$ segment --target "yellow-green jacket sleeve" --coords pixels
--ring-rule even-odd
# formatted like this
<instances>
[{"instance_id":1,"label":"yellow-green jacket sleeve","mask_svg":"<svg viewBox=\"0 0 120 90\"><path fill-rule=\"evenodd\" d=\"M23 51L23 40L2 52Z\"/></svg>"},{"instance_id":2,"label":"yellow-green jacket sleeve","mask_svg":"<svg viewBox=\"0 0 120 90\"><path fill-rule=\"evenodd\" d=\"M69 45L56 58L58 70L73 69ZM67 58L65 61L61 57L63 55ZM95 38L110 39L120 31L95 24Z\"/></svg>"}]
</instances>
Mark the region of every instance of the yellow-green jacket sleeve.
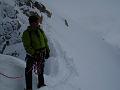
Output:
<instances>
[{"instance_id":1,"label":"yellow-green jacket sleeve","mask_svg":"<svg viewBox=\"0 0 120 90\"><path fill-rule=\"evenodd\" d=\"M44 32L42 31L44 30L41 30L44 37L45 45L46 47L49 51L50 53L50 50L48 44L48 40Z\"/></svg>"},{"instance_id":2,"label":"yellow-green jacket sleeve","mask_svg":"<svg viewBox=\"0 0 120 90\"><path fill-rule=\"evenodd\" d=\"M32 47L30 38L29 33L29 31L25 30L27 31L23 32L22 39L23 44L25 49L27 53L33 56L35 53L35 51Z\"/></svg>"}]
</instances>

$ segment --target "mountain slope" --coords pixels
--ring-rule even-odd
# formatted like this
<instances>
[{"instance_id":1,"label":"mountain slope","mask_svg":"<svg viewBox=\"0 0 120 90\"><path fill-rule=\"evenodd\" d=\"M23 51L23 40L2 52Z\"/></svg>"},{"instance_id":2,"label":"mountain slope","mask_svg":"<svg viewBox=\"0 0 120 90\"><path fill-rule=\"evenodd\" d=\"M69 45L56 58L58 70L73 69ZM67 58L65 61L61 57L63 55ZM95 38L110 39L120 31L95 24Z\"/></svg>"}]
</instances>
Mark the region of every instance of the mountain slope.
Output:
<instances>
[{"instance_id":1,"label":"mountain slope","mask_svg":"<svg viewBox=\"0 0 120 90\"><path fill-rule=\"evenodd\" d=\"M120 58L119 54L119 50L117 50L100 38L100 36L96 33L92 31L90 31L84 27L75 22L71 17L64 16L63 17L64 13L59 14L59 11L50 6L53 10L54 11L51 18L44 16L43 27L48 38L51 51L51 57L47 60L45 70L45 81L48 86L40 89L41 90L71 90L120 90L120 85L119 87L120 81L120 62L119 58ZM5 68L4 71L10 75L19 74L19 75L23 74L23 73L25 65L24 61L23 63L19 65L22 61L23 60L15 60L6 56L1 55L0 62L0 69ZM25 86L24 79L19 83L15 83L18 82L13 80L13 82L10 88L9 83L12 81L9 79L7 79L2 76L0 76L1 77L0 82L1 87L0 90L16 90L17 87L21 90ZM34 83L33 81L34 90L36 90L36 78L34 75ZM68 28L65 24L65 18L68 22L69 26ZM48 4L49 6L49 3L45 3L46 5ZM12 60L12 65L10 64L11 62ZM8 87L5 86L8 85ZM22 72L17 72L20 71Z\"/></svg>"}]
</instances>

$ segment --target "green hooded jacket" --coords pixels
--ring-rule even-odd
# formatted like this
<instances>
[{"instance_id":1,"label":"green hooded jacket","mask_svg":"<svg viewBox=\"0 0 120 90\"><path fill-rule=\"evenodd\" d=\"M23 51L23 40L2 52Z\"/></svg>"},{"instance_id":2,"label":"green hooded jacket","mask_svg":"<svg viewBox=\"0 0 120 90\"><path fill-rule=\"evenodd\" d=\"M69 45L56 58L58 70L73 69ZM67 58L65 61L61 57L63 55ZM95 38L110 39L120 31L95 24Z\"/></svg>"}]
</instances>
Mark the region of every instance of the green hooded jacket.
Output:
<instances>
[{"instance_id":1,"label":"green hooded jacket","mask_svg":"<svg viewBox=\"0 0 120 90\"><path fill-rule=\"evenodd\" d=\"M49 50L48 43L48 41L45 34L41 28L40 30L40 27L37 28L33 30L29 25L27 29L27 30L24 31L22 37L22 41L25 49L27 53L31 55L31 56L35 55L35 54L37 51L38 50L45 48Z\"/></svg>"}]
</instances>

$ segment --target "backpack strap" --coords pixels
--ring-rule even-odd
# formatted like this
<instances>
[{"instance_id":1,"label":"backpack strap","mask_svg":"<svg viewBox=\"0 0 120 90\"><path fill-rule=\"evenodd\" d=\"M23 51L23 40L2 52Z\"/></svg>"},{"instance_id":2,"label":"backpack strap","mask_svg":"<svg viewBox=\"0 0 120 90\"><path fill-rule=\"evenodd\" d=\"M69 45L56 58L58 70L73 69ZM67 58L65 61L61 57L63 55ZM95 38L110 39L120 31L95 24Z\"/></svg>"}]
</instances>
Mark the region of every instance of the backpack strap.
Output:
<instances>
[{"instance_id":1,"label":"backpack strap","mask_svg":"<svg viewBox=\"0 0 120 90\"><path fill-rule=\"evenodd\" d=\"M31 38L32 34L31 36L31 31L28 30L29 35L30 39L30 43L31 47L33 47L32 44L32 36Z\"/></svg>"}]
</instances>

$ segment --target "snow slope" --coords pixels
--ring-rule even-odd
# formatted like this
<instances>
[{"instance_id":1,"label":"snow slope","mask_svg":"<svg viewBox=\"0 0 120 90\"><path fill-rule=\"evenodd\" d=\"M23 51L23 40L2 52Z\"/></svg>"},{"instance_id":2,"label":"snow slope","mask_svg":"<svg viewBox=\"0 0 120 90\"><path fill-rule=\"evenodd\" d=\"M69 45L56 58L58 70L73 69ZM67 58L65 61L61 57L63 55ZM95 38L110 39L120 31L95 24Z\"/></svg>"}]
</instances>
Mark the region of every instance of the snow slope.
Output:
<instances>
[{"instance_id":1,"label":"snow slope","mask_svg":"<svg viewBox=\"0 0 120 90\"><path fill-rule=\"evenodd\" d=\"M120 11L120 1L118 0L73 0L51 0L53 1L45 0L41 0L39 1L44 1L47 5L52 7L53 12L55 12L59 13L59 15L66 18L70 18L79 24L79 26L86 28L88 30L96 32L100 34L101 36L101 38L103 38L109 43L116 47L120 48L120 17L119 19L120 14L119 9Z\"/></svg>"},{"instance_id":2,"label":"snow slope","mask_svg":"<svg viewBox=\"0 0 120 90\"><path fill-rule=\"evenodd\" d=\"M120 65L120 61L119 59L120 57L117 50L103 40L93 32L87 30L78 26L71 22L70 21L71 25L69 28L65 29L64 30L65 26L60 26L62 23L62 19L60 23L60 21L55 19L56 17L57 16L53 16L54 19L52 23L53 23L51 30L50 28L49 28L52 34L52 38L53 37L60 43L62 51L61 50L61 55L58 56L65 56L66 58L68 57L73 60L72 61L70 64L70 60L66 61L72 66L73 71L77 72L77 74L75 74L77 77L74 76L68 80L72 85L77 87L77 86L81 88L81 90L119 90L120 88L119 86L120 82L120 76L119 78L120 73L119 68L120 68L119 63ZM59 49L60 46L59 45L55 45L59 47L56 48ZM58 23L58 25L54 25L57 23ZM66 54L63 53L65 52ZM55 34L54 32L55 30Z\"/></svg>"}]
</instances>

